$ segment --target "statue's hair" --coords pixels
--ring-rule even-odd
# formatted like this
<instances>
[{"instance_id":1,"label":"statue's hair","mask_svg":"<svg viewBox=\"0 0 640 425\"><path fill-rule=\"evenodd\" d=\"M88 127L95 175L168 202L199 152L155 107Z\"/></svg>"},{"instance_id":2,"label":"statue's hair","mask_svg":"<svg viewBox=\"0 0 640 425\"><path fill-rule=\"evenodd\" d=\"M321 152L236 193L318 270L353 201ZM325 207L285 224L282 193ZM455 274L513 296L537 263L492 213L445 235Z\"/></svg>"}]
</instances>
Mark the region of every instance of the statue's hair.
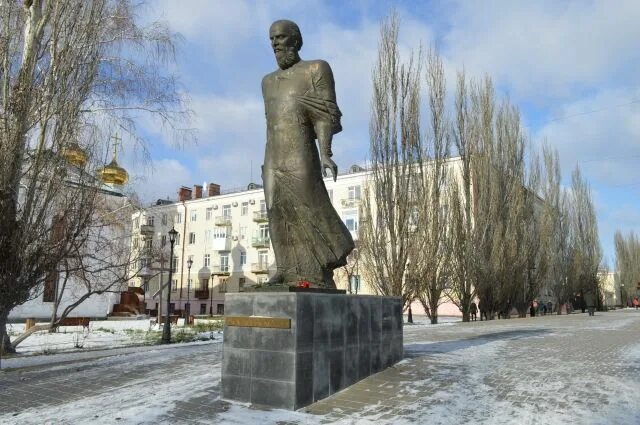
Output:
<instances>
[{"instance_id":1,"label":"statue's hair","mask_svg":"<svg viewBox=\"0 0 640 425\"><path fill-rule=\"evenodd\" d=\"M276 24L280 24L284 25L291 34L297 39L298 43L297 49L299 52L303 44L302 36L298 25L294 22L290 20L283 19L273 22L270 28L273 28Z\"/></svg>"}]
</instances>

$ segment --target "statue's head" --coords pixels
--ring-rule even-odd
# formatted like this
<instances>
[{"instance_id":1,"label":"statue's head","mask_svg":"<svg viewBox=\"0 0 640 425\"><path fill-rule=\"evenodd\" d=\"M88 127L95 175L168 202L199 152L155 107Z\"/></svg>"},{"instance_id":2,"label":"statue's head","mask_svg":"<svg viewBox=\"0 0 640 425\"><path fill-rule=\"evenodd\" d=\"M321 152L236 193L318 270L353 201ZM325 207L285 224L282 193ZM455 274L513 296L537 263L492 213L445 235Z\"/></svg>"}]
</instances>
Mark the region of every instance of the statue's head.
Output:
<instances>
[{"instance_id":1,"label":"statue's head","mask_svg":"<svg viewBox=\"0 0 640 425\"><path fill-rule=\"evenodd\" d=\"M269 35L274 53L278 64L281 69L286 69L298 62L300 58L298 53L302 46L303 42L300 30L297 24L289 20L278 20L273 23L270 28Z\"/></svg>"}]
</instances>

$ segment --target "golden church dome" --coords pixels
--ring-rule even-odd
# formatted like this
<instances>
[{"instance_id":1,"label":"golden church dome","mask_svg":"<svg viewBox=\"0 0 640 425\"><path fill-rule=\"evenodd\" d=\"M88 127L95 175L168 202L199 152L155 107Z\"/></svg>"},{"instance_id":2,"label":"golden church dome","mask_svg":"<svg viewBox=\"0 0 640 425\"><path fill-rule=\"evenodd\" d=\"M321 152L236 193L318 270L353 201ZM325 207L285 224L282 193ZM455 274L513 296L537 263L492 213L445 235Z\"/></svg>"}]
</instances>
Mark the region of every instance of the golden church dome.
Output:
<instances>
[{"instance_id":1,"label":"golden church dome","mask_svg":"<svg viewBox=\"0 0 640 425\"><path fill-rule=\"evenodd\" d=\"M104 183L108 184L121 185L125 184L128 180L128 174L126 170L118 165L115 157L110 163L103 168L99 169L98 172L99 177Z\"/></svg>"},{"instance_id":2,"label":"golden church dome","mask_svg":"<svg viewBox=\"0 0 640 425\"><path fill-rule=\"evenodd\" d=\"M128 180L128 175L127 171L123 168L119 166L116 160L117 152L117 148L118 142L121 140L116 133L116 136L112 137L115 140L113 144L113 156L112 160L109 164L102 168L97 170L98 176L105 184L117 185L121 185L125 184Z\"/></svg>"},{"instance_id":3,"label":"golden church dome","mask_svg":"<svg viewBox=\"0 0 640 425\"><path fill-rule=\"evenodd\" d=\"M86 151L81 148L77 143L71 143L63 149L63 155L66 160L70 163L79 167L82 168L86 165L88 157Z\"/></svg>"}]
</instances>

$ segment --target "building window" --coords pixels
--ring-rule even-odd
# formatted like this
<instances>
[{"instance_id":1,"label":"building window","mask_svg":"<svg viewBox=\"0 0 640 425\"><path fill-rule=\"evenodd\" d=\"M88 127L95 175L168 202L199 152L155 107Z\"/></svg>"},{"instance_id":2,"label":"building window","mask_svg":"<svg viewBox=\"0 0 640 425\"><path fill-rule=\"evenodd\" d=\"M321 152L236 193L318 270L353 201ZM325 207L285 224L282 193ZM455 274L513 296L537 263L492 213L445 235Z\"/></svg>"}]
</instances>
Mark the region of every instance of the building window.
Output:
<instances>
[{"instance_id":1,"label":"building window","mask_svg":"<svg viewBox=\"0 0 640 425\"><path fill-rule=\"evenodd\" d=\"M359 200L361 197L361 189L359 185L355 186L352 186L348 187L348 199L351 200Z\"/></svg>"},{"instance_id":2,"label":"building window","mask_svg":"<svg viewBox=\"0 0 640 425\"><path fill-rule=\"evenodd\" d=\"M258 236L263 239L269 237L269 225L267 224L261 224L259 227L259 229Z\"/></svg>"},{"instance_id":3,"label":"building window","mask_svg":"<svg viewBox=\"0 0 640 425\"><path fill-rule=\"evenodd\" d=\"M268 251L261 251L258 253L259 263L262 267L267 267L268 265Z\"/></svg>"},{"instance_id":4,"label":"building window","mask_svg":"<svg viewBox=\"0 0 640 425\"><path fill-rule=\"evenodd\" d=\"M149 239L145 239L144 244L144 248L148 250L150 250L152 247L152 240L150 237Z\"/></svg>"},{"instance_id":5,"label":"building window","mask_svg":"<svg viewBox=\"0 0 640 425\"><path fill-rule=\"evenodd\" d=\"M192 210L190 216L190 221L192 222L196 222L197 220L197 210Z\"/></svg>"},{"instance_id":6,"label":"building window","mask_svg":"<svg viewBox=\"0 0 640 425\"><path fill-rule=\"evenodd\" d=\"M260 210L261 212L265 212L267 211L266 204L265 200L260 200Z\"/></svg>"},{"instance_id":7,"label":"building window","mask_svg":"<svg viewBox=\"0 0 640 425\"><path fill-rule=\"evenodd\" d=\"M161 247L164 247L166 244L166 235L161 235Z\"/></svg>"},{"instance_id":8,"label":"building window","mask_svg":"<svg viewBox=\"0 0 640 425\"><path fill-rule=\"evenodd\" d=\"M178 213L176 216L175 222L178 223L182 223L182 213Z\"/></svg>"},{"instance_id":9,"label":"building window","mask_svg":"<svg viewBox=\"0 0 640 425\"><path fill-rule=\"evenodd\" d=\"M204 254L204 259L203 263L204 267L209 267L210 265L210 254Z\"/></svg>"},{"instance_id":10,"label":"building window","mask_svg":"<svg viewBox=\"0 0 640 425\"><path fill-rule=\"evenodd\" d=\"M178 284L178 283L177 279L173 279L171 285L171 292L177 292Z\"/></svg>"},{"instance_id":11,"label":"building window","mask_svg":"<svg viewBox=\"0 0 640 425\"><path fill-rule=\"evenodd\" d=\"M167 223L167 215L168 214L164 213L162 215L162 225L166 225Z\"/></svg>"},{"instance_id":12,"label":"building window","mask_svg":"<svg viewBox=\"0 0 640 425\"><path fill-rule=\"evenodd\" d=\"M227 292L227 287L228 279L226 278L222 278L220 279L219 288L219 292L222 293Z\"/></svg>"},{"instance_id":13,"label":"building window","mask_svg":"<svg viewBox=\"0 0 640 425\"><path fill-rule=\"evenodd\" d=\"M189 244L195 244L196 238L195 232L190 232L189 235Z\"/></svg>"},{"instance_id":14,"label":"building window","mask_svg":"<svg viewBox=\"0 0 640 425\"><path fill-rule=\"evenodd\" d=\"M179 246L180 244L181 236L179 232L176 233L175 246Z\"/></svg>"},{"instance_id":15,"label":"building window","mask_svg":"<svg viewBox=\"0 0 640 425\"><path fill-rule=\"evenodd\" d=\"M133 249L138 249L139 243L139 239L137 238L133 238Z\"/></svg>"},{"instance_id":16,"label":"building window","mask_svg":"<svg viewBox=\"0 0 640 425\"><path fill-rule=\"evenodd\" d=\"M169 314L173 314L175 311L175 303L170 303L169 312Z\"/></svg>"},{"instance_id":17,"label":"building window","mask_svg":"<svg viewBox=\"0 0 640 425\"><path fill-rule=\"evenodd\" d=\"M241 251L240 254L240 264L241 266L246 265L246 253L245 251Z\"/></svg>"},{"instance_id":18,"label":"building window","mask_svg":"<svg viewBox=\"0 0 640 425\"><path fill-rule=\"evenodd\" d=\"M150 226L154 226L154 216L151 215L146 217L146 224Z\"/></svg>"},{"instance_id":19,"label":"building window","mask_svg":"<svg viewBox=\"0 0 640 425\"><path fill-rule=\"evenodd\" d=\"M242 202L241 207L241 215L243 216L247 216L248 214L249 203L247 202Z\"/></svg>"},{"instance_id":20,"label":"building window","mask_svg":"<svg viewBox=\"0 0 640 425\"><path fill-rule=\"evenodd\" d=\"M349 217L345 219L345 224L348 230L352 232L356 232L358 229L358 223L357 218L353 217Z\"/></svg>"},{"instance_id":21,"label":"building window","mask_svg":"<svg viewBox=\"0 0 640 425\"><path fill-rule=\"evenodd\" d=\"M224 315L224 304L217 304L217 314L220 315Z\"/></svg>"},{"instance_id":22,"label":"building window","mask_svg":"<svg viewBox=\"0 0 640 425\"><path fill-rule=\"evenodd\" d=\"M239 279L239 291L243 291L246 283L246 278L242 277L240 278Z\"/></svg>"},{"instance_id":23,"label":"building window","mask_svg":"<svg viewBox=\"0 0 640 425\"><path fill-rule=\"evenodd\" d=\"M200 279L200 285L199 289L201 290L205 290L209 288L208 287L209 279L207 278L203 278L205 279Z\"/></svg>"},{"instance_id":24,"label":"building window","mask_svg":"<svg viewBox=\"0 0 640 425\"><path fill-rule=\"evenodd\" d=\"M223 205L222 210L222 214L226 219L230 219L231 217L231 205Z\"/></svg>"},{"instance_id":25,"label":"building window","mask_svg":"<svg viewBox=\"0 0 640 425\"><path fill-rule=\"evenodd\" d=\"M208 221L212 218L213 212L213 208L211 207L207 208L206 209L206 220Z\"/></svg>"},{"instance_id":26,"label":"building window","mask_svg":"<svg viewBox=\"0 0 640 425\"><path fill-rule=\"evenodd\" d=\"M147 266L147 259L145 258L141 258L139 262L139 266L141 270Z\"/></svg>"},{"instance_id":27,"label":"building window","mask_svg":"<svg viewBox=\"0 0 640 425\"><path fill-rule=\"evenodd\" d=\"M218 227L220 228L216 228L213 232L213 235L214 239L225 239L227 236L226 231L226 227Z\"/></svg>"},{"instance_id":28,"label":"building window","mask_svg":"<svg viewBox=\"0 0 640 425\"><path fill-rule=\"evenodd\" d=\"M174 255L171 267L174 272L177 271L178 265L178 257Z\"/></svg>"},{"instance_id":29,"label":"building window","mask_svg":"<svg viewBox=\"0 0 640 425\"><path fill-rule=\"evenodd\" d=\"M138 229L139 228L139 224L140 222L139 217L136 217L134 220L134 229Z\"/></svg>"},{"instance_id":30,"label":"building window","mask_svg":"<svg viewBox=\"0 0 640 425\"><path fill-rule=\"evenodd\" d=\"M353 293L358 293L360 289L360 276L358 275L352 275L350 278L350 292Z\"/></svg>"},{"instance_id":31,"label":"building window","mask_svg":"<svg viewBox=\"0 0 640 425\"><path fill-rule=\"evenodd\" d=\"M200 315L205 315L206 313L206 304L200 304Z\"/></svg>"},{"instance_id":32,"label":"building window","mask_svg":"<svg viewBox=\"0 0 640 425\"><path fill-rule=\"evenodd\" d=\"M241 239L245 239L246 237L247 230L247 226L239 226L239 238Z\"/></svg>"},{"instance_id":33,"label":"building window","mask_svg":"<svg viewBox=\"0 0 640 425\"><path fill-rule=\"evenodd\" d=\"M229 254L223 254L221 255L220 256L220 270L223 272L228 272L229 270Z\"/></svg>"}]
</instances>

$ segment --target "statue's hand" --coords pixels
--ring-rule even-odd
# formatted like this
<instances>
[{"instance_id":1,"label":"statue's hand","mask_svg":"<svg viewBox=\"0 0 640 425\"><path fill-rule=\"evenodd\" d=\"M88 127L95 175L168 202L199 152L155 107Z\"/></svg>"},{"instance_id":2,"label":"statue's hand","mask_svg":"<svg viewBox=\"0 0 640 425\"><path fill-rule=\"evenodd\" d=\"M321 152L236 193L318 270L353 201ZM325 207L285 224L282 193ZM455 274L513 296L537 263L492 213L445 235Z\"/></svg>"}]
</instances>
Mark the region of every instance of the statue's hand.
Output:
<instances>
[{"instance_id":1,"label":"statue's hand","mask_svg":"<svg viewBox=\"0 0 640 425\"><path fill-rule=\"evenodd\" d=\"M327 168L331 170L334 181L335 182L337 178L338 172L338 168L336 164L330 157L326 155L322 155L321 159L322 165L322 173L324 177L327 177L327 172L326 170Z\"/></svg>"}]
</instances>

